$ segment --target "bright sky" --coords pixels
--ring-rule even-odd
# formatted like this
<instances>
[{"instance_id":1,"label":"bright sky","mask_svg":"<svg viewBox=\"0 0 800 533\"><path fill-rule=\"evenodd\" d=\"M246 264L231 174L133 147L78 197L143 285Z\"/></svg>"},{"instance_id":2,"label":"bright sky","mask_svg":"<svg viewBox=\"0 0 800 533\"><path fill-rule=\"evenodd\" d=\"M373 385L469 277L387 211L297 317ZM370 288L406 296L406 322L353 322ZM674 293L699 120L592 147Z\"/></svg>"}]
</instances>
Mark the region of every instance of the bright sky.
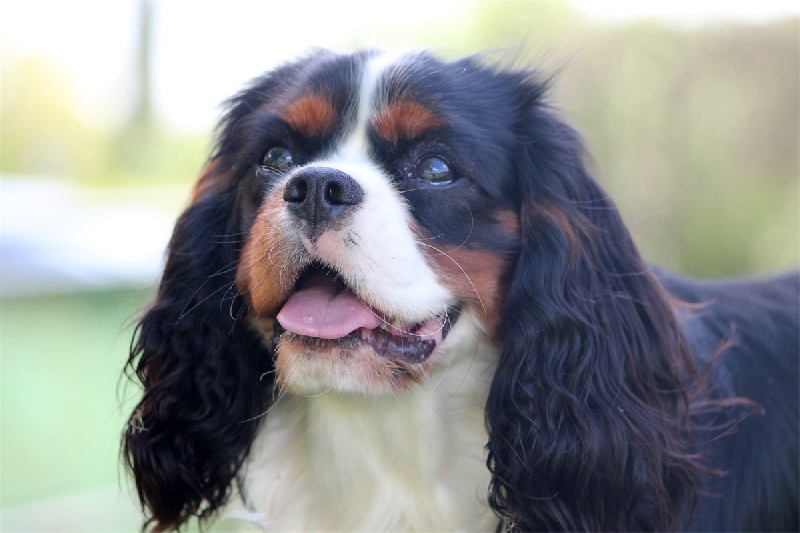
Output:
<instances>
[{"instance_id":1,"label":"bright sky","mask_svg":"<svg viewBox=\"0 0 800 533\"><path fill-rule=\"evenodd\" d=\"M689 26L717 21L732 20L754 22L762 22L793 15L800 15L800 2L795 0L630 0L569 0L574 8L589 17L606 21L623 21L644 18L658 18Z\"/></svg>"},{"instance_id":2,"label":"bright sky","mask_svg":"<svg viewBox=\"0 0 800 533\"><path fill-rule=\"evenodd\" d=\"M170 0L157 3L155 38L155 96L158 112L174 125L206 132L217 117L219 102L237 91L246 81L280 61L287 60L315 46L347 48L360 44L400 46L404 35L417 35L422 29L433 35L438 26L457 27L461 17L469 15L475 0L405 0L388 3L347 0L332 2L296 0L289 2L235 0L204 2L185 0ZM13 60L37 55L51 60L70 83L78 103L87 116L99 122L119 120L126 115L126 87L130 82L136 7L135 0L7 0L0 5L0 48L5 71ZM645 17L665 18L678 24L689 25L724 19L760 21L800 13L798 0L694 0L639 1L607 0L571 0L573 7L595 21L616 22Z\"/></svg>"}]
</instances>

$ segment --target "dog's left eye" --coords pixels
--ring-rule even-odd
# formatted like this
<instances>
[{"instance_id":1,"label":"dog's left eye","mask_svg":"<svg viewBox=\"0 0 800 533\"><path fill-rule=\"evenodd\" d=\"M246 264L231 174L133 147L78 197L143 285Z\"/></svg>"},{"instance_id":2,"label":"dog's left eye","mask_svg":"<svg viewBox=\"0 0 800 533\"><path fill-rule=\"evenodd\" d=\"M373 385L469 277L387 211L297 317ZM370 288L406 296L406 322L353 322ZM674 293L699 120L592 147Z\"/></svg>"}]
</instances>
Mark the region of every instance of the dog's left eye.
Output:
<instances>
[{"instance_id":1,"label":"dog's left eye","mask_svg":"<svg viewBox=\"0 0 800 533\"><path fill-rule=\"evenodd\" d=\"M440 156L427 156L417 162L414 168L413 175L418 178L423 179L434 185L445 185L449 184L455 180L455 174L449 162Z\"/></svg>"}]
</instances>

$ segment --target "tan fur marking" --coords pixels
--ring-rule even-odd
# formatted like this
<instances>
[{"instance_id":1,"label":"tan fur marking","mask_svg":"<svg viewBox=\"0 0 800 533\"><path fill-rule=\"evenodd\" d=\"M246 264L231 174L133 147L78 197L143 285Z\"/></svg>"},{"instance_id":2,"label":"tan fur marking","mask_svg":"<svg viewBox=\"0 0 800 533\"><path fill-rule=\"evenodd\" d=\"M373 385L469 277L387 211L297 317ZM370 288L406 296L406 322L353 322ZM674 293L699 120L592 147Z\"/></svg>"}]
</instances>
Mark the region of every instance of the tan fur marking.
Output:
<instances>
[{"instance_id":1,"label":"tan fur marking","mask_svg":"<svg viewBox=\"0 0 800 533\"><path fill-rule=\"evenodd\" d=\"M582 227L571 220L569 216L562 210L550 203L536 203L533 207L533 212L546 219L552 224L560 229L570 243L570 249L571 255L574 259L580 255L582 244L581 236L586 234L586 228Z\"/></svg>"},{"instance_id":2,"label":"tan fur marking","mask_svg":"<svg viewBox=\"0 0 800 533\"><path fill-rule=\"evenodd\" d=\"M222 171L219 160L215 159L210 162L201 173L194 185L190 199L190 204L194 204L208 195L220 192L229 185L230 175Z\"/></svg>"},{"instance_id":3,"label":"tan fur marking","mask_svg":"<svg viewBox=\"0 0 800 533\"><path fill-rule=\"evenodd\" d=\"M494 217L497 221L500 227L507 233L516 237L520 237L520 222L518 213L515 210L508 209L497 211L494 215Z\"/></svg>"},{"instance_id":4,"label":"tan fur marking","mask_svg":"<svg viewBox=\"0 0 800 533\"><path fill-rule=\"evenodd\" d=\"M301 266L292 256L292 245L284 237L284 232L279 229L285 218L282 197L284 188L280 187L273 191L260 207L241 256L237 272L237 285L240 291L248 295L255 314L262 319L273 319L288 297L297 279Z\"/></svg>"},{"instance_id":5,"label":"tan fur marking","mask_svg":"<svg viewBox=\"0 0 800 533\"><path fill-rule=\"evenodd\" d=\"M438 272L442 273L442 283L460 299L472 301L478 315L487 327L487 333L493 336L497 331L501 320L502 304L505 297L507 280L511 265L511 257L504 257L499 254L486 250L474 250L463 248L442 251L446 253L434 253L429 256L437 266Z\"/></svg>"},{"instance_id":6,"label":"tan fur marking","mask_svg":"<svg viewBox=\"0 0 800 533\"><path fill-rule=\"evenodd\" d=\"M297 132L312 137L326 134L333 130L339 117L338 113L328 97L315 94L307 94L287 105L285 109L280 112L280 116Z\"/></svg>"},{"instance_id":7,"label":"tan fur marking","mask_svg":"<svg viewBox=\"0 0 800 533\"><path fill-rule=\"evenodd\" d=\"M374 125L379 135L386 140L393 143L406 139L412 139L432 129L442 125L443 121L428 108L418 103L407 101L400 101L389 104L378 116L374 121Z\"/></svg>"},{"instance_id":8,"label":"tan fur marking","mask_svg":"<svg viewBox=\"0 0 800 533\"><path fill-rule=\"evenodd\" d=\"M446 286L451 293L461 300L467 301L486 326L486 332L489 337L496 339L501 321L502 304L506 296L507 286L515 259L515 254L482 249L473 249L462 246L425 246L420 249L431 266L439 275L441 283ZM520 230L519 216L512 210L499 210L494 215L498 230L518 238ZM420 242L430 242L430 238L418 224L412 222L412 231Z\"/></svg>"}]
</instances>

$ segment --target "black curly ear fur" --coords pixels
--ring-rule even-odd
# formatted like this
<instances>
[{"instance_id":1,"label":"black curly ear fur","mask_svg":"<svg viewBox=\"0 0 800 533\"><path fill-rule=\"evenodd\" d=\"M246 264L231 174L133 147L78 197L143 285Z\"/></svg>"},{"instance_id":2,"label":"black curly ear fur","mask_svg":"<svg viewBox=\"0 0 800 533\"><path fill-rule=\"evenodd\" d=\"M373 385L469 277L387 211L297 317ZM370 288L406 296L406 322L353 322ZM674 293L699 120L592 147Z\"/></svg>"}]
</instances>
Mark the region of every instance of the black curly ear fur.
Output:
<instances>
[{"instance_id":1,"label":"black curly ear fur","mask_svg":"<svg viewBox=\"0 0 800 533\"><path fill-rule=\"evenodd\" d=\"M518 130L517 171L521 233L520 252L503 310L504 346L487 404L488 464L493 476L489 502L506 523L520 530L610 531L615 530L663 530L676 527L686 506L693 503L700 467L692 456L689 438L689 407L697 371L665 294L642 260L612 201L587 173L581 139L540 101L541 87L528 87L525 117Z\"/></svg>"},{"instance_id":2,"label":"black curly ear fur","mask_svg":"<svg viewBox=\"0 0 800 533\"><path fill-rule=\"evenodd\" d=\"M138 325L128 365L142 383L145 393L132 415L123 440L124 455L134 476L140 501L149 514L149 523L158 531L177 528L193 516L210 517L230 496L232 483L248 451L257 429L257 417L265 409L267 385L260 378L270 371L271 358L242 318L244 301L236 293L235 274L242 229L233 215L235 194L232 190L203 195L183 213L178 221L170 244L166 266L155 301Z\"/></svg>"}]
</instances>

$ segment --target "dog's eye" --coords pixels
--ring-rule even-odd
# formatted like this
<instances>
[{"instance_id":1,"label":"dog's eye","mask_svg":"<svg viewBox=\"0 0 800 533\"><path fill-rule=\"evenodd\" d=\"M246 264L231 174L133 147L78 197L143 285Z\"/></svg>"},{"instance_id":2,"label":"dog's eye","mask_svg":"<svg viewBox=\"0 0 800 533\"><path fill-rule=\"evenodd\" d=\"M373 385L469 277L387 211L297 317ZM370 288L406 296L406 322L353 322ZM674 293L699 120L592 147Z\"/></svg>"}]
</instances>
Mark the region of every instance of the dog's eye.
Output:
<instances>
[{"instance_id":1,"label":"dog's eye","mask_svg":"<svg viewBox=\"0 0 800 533\"><path fill-rule=\"evenodd\" d=\"M289 169L293 164L293 157L291 151L284 146L276 145L269 149L263 159L262 166L273 172L283 172Z\"/></svg>"},{"instance_id":2,"label":"dog's eye","mask_svg":"<svg viewBox=\"0 0 800 533\"><path fill-rule=\"evenodd\" d=\"M445 159L439 156L427 156L416 163L414 170L414 176L425 180L434 185L446 185L451 183L455 178L455 174L450 165Z\"/></svg>"}]
</instances>

